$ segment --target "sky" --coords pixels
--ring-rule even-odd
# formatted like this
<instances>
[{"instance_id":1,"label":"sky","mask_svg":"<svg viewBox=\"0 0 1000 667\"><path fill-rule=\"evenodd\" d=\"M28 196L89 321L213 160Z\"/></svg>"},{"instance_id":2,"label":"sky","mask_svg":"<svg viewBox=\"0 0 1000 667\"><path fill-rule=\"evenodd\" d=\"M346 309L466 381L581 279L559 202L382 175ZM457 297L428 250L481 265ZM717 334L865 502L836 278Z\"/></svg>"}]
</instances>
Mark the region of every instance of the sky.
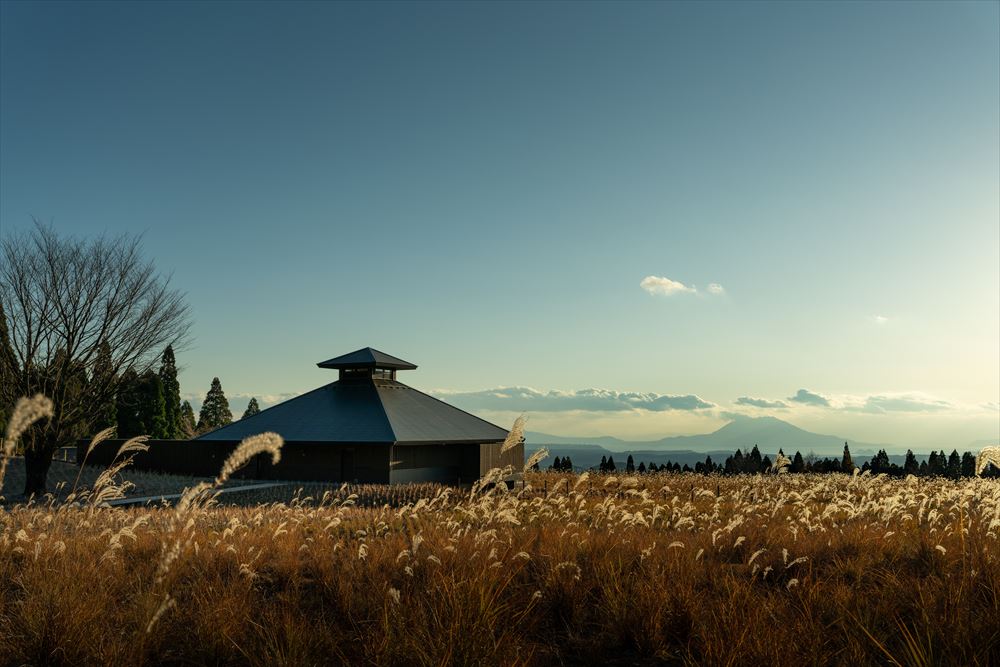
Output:
<instances>
[{"instance_id":1,"label":"sky","mask_svg":"<svg viewBox=\"0 0 1000 667\"><path fill-rule=\"evenodd\" d=\"M734 413L777 416L809 430L876 442L951 447L1000 436L1000 2L709 3L36 3L0 2L0 234L29 230L34 215L66 235L143 234L146 253L186 296L193 313L192 344L180 353L182 391L196 403L217 375L238 413L251 395L267 406L336 379L315 363L368 345L420 365L399 378L505 426L525 411L531 430L570 436L608 435L638 439L715 430Z\"/></svg>"}]
</instances>

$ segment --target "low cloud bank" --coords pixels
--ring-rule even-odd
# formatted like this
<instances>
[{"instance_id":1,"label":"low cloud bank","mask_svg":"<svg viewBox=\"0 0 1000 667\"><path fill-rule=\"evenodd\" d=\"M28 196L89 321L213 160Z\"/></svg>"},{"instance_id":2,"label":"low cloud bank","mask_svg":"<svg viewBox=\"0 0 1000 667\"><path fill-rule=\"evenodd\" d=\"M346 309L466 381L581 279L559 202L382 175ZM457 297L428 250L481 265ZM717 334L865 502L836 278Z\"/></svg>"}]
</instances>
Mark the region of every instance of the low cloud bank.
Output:
<instances>
[{"instance_id":1,"label":"low cloud bank","mask_svg":"<svg viewBox=\"0 0 1000 667\"><path fill-rule=\"evenodd\" d=\"M740 405L762 408L775 409L780 409L789 408L788 404L780 400L771 400L744 396L736 399L735 404Z\"/></svg>"},{"instance_id":2,"label":"low cloud bank","mask_svg":"<svg viewBox=\"0 0 1000 667\"><path fill-rule=\"evenodd\" d=\"M504 387L473 392L431 392L439 397L467 409L475 410L556 412L576 410L602 412L645 410L660 412L676 410L681 411L701 410L715 407L714 403L708 402L695 395L667 395L652 393L622 392L602 389L585 389L571 392L555 391L544 392L526 387Z\"/></svg>"}]
</instances>

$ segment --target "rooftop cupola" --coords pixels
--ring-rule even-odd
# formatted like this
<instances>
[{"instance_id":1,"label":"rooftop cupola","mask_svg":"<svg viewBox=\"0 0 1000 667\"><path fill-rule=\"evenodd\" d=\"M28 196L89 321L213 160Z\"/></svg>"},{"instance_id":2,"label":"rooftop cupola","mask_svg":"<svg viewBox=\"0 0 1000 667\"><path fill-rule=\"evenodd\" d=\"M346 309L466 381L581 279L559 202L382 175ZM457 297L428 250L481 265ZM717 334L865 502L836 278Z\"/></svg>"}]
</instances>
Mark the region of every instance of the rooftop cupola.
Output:
<instances>
[{"instance_id":1,"label":"rooftop cupola","mask_svg":"<svg viewBox=\"0 0 1000 667\"><path fill-rule=\"evenodd\" d=\"M340 379L373 379L396 380L396 370L410 370L417 369L416 365L366 346L362 349L318 363L317 366L321 368L338 369Z\"/></svg>"}]
</instances>

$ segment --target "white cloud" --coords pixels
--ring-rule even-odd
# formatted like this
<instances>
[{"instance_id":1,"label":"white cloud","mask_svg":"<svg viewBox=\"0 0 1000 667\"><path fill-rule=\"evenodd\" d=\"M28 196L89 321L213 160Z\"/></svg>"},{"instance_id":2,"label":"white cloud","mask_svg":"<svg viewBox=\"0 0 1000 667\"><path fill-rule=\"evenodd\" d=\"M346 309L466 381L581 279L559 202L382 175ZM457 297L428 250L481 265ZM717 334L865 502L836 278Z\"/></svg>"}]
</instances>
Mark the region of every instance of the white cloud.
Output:
<instances>
[{"instance_id":1,"label":"white cloud","mask_svg":"<svg viewBox=\"0 0 1000 667\"><path fill-rule=\"evenodd\" d=\"M885 316L876 314L871 317L872 321L877 325L882 325L886 324L889 320L889 318Z\"/></svg>"},{"instance_id":2,"label":"white cloud","mask_svg":"<svg viewBox=\"0 0 1000 667\"><path fill-rule=\"evenodd\" d=\"M964 410L963 406L919 392L906 392L860 395L821 395L801 388L796 395L785 400L804 406L829 409L835 411L875 414L900 413L946 413L953 414ZM736 404L748 404L739 399Z\"/></svg>"},{"instance_id":3,"label":"white cloud","mask_svg":"<svg viewBox=\"0 0 1000 667\"><path fill-rule=\"evenodd\" d=\"M789 408L788 404L780 400L771 400L767 399L744 396L736 399L735 404L737 405L748 406L767 409L780 409Z\"/></svg>"},{"instance_id":4,"label":"white cloud","mask_svg":"<svg viewBox=\"0 0 1000 667\"><path fill-rule=\"evenodd\" d=\"M817 406L829 407L830 403L828 399L823 396L805 389L799 389L795 395L787 398L787 400L793 402L801 404Z\"/></svg>"},{"instance_id":5,"label":"white cloud","mask_svg":"<svg viewBox=\"0 0 1000 667\"><path fill-rule=\"evenodd\" d=\"M888 412L938 412L950 410L955 407L949 402L918 394L897 394L893 395L880 395L868 396L860 409L865 412L880 414Z\"/></svg>"},{"instance_id":6,"label":"white cloud","mask_svg":"<svg viewBox=\"0 0 1000 667\"><path fill-rule=\"evenodd\" d=\"M639 410L658 412L677 410L682 411L699 410L715 407L713 403L706 401L695 395L663 395L654 393L620 392L603 389L585 389L569 392L555 390L544 392L526 387L502 387L473 392L434 391L430 393L466 409L477 410L529 411L548 412L576 410L598 412L615 412Z\"/></svg>"},{"instance_id":7,"label":"white cloud","mask_svg":"<svg viewBox=\"0 0 1000 667\"><path fill-rule=\"evenodd\" d=\"M710 283L707 288L708 292L715 295L720 295L725 293L725 290L721 284L715 283Z\"/></svg>"},{"instance_id":8,"label":"white cloud","mask_svg":"<svg viewBox=\"0 0 1000 667\"><path fill-rule=\"evenodd\" d=\"M664 277L650 275L644 278L640 284L641 288L651 294L668 296L680 293L696 293L697 289L693 286L688 286L680 282Z\"/></svg>"}]
</instances>

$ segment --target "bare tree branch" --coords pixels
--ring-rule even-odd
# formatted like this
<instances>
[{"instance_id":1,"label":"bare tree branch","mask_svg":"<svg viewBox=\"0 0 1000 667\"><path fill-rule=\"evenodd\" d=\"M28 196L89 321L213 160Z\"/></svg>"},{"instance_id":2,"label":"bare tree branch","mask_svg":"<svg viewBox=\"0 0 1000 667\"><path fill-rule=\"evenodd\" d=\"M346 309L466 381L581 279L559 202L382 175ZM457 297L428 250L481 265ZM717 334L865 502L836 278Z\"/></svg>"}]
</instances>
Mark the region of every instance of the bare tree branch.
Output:
<instances>
[{"instance_id":1,"label":"bare tree branch","mask_svg":"<svg viewBox=\"0 0 1000 667\"><path fill-rule=\"evenodd\" d=\"M0 385L0 405L10 405L19 397L41 393L53 399L54 415L25 440L29 452L49 462L53 450L72 441L75 434L89 427L93 407L106 401L116 393L118 378L130 370L140 375L153 366L166 345L183 346L189 335L189 310L182 293L170 286L170 278L161 275L143 255L140 237L125 236L84 239L60 237L52 227L36 220L32 231L6 237L0 243L0 303L8 321L9 338L17 368L6 370L13 381ZM103 374L94 373L100 350L105 342L112 351L110 367Z\"/></svg>"}]
</instances>

